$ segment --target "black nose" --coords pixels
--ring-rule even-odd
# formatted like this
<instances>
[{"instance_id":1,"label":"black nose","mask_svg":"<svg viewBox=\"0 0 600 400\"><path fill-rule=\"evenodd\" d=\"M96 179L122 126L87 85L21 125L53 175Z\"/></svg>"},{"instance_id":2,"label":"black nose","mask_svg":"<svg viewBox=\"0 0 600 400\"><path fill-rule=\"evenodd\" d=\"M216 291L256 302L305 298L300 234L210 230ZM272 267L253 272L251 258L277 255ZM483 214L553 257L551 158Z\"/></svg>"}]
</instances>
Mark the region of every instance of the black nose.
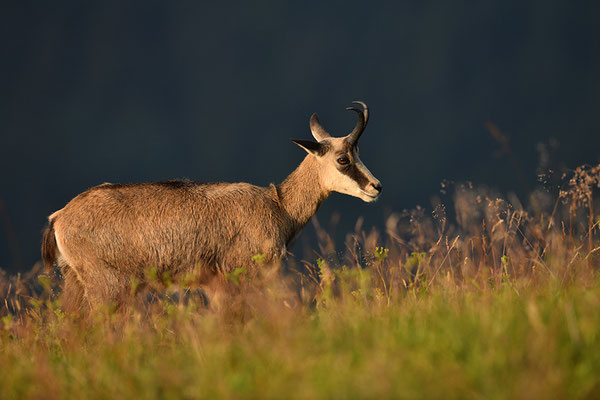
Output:
<instances>
[{"instance_id":1,"label":"black nose","mask_svg":"<svg viewBox=\"0 0 600 400\"><path fill-rule=\"evenodd\" d=\"M382 185L379 183L375 184L371 183L371 186L380 193L382 190Z\"/></svg>"}]
</instances>

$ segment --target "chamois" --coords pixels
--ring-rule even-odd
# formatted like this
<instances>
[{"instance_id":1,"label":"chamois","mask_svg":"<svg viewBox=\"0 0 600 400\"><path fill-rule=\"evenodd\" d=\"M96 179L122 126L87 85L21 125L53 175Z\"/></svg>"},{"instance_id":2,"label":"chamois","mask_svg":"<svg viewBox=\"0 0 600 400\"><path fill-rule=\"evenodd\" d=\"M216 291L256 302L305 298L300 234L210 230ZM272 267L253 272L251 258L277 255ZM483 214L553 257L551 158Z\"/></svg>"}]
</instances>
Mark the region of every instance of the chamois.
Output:
<instances>
[{"instance_id":1,"label":"chamois","mask_svg":"<svg viewBox=\"0 0 600 400\"><path fill-rule=\"evenodd\" d=\"M60 267L64 279L63 294L72 309L81 310L111 301L119 301L119 297L128 290L132 277L143 281L149 267L155 268L158 274L168 273L173 279L199 269L206 279L216 277L240 267L251 267L253 255L263 254L266 263L277 263L286 253L288 246L333 190L371 202L378 198L383 187L360 160L357 143L368 122L369 112L365 102L354 101L363 108L347 107L357 113L358 121L352 132L343 137L333 137L322 127L316 114L310 117L310 128L315 141L291 139L308 153L298 167L280 184L260 187L245 183L198 183L186 180L124 184L104 183L79 194L64 207L49 216L49 224L43 235L42 256L46 269L51 269L55 263Z\"/></svg>"}]
</instances>

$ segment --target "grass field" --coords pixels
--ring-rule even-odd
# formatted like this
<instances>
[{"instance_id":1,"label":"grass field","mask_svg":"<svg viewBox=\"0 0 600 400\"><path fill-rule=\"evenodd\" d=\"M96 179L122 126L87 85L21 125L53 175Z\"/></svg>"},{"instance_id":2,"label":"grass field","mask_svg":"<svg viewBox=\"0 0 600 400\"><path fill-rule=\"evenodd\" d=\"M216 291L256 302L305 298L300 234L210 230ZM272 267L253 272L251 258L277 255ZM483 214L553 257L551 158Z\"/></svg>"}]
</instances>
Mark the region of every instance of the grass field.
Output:
<instances>
[{"instance_id":1,"label":"grass field","mask_svg":"<svg viewBox=\"0 0 600 400\"><path fill-rule=\"evenodd\" d=\"M600 167L580 167L555 198L545 191L534 194L527 210L484 191L460 186L453 188L452 203L444 207L439 203L432 214L419 209L389 216L385 233L357 231L347 236L345 252L337 252L326 231L319 230L322 259L286 266L283 278L277 267L263 266L257 256L256 265L226 277L231 293L227 306L215 311L206 305L202 293L155 277L154 290L132 298L127 309L115 311L109 306L94 315L64 315L53 280L34 271L27 276L3 276L0 281L2 299L0 331L0 399L106 398L115 399L144 398L500 398L600 398L600 274L598 225L593 196L599 185ZM445 216L451 205L452 217Z\"/></svg>"}]
</instances>

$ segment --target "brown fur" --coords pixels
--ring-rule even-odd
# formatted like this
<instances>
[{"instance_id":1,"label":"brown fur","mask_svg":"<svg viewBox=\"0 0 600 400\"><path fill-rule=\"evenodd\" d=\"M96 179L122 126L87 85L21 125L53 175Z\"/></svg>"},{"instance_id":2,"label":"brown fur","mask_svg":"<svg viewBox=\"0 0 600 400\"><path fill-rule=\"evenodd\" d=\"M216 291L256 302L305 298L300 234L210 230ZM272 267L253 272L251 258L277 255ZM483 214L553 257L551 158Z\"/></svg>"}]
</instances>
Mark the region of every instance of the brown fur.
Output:
<instances>
[{"instance_id":1,"label":"brown fur","mask_svg":"<svg viewBox=\"0 0 600 400\"><path fill-rule=\"evenodd\" d=\"M143 283L149 269L155 269L159 276L169 275L171 280L194 272L199 282L210 288L225 274L241 267L252 267L254 255L263 254L265 263L277 263L286 253L288 246L333 190L346 193L370 202L375 200L381 191L381 186L359 159L354 143L349 147L347 138L334 138L329 136L318 142L294 141L310 153L280 186L259 187L244 183L216 183L204 184L187 181L175 181L131 184L103 184L88 190L77 196L62 209L51 215L43 240L42 255L46 268L51 268L55 261L62 268L64 279L64 301L70 310L92 307L111 301L118 301L128 290L133 277ZM361 174L361 184L351 174L343 173L337 161L340 151L352 160L348 167L357 168L355 175Z\"/></svg>"},{"instance_id":2,"label":"brown fur","mask_svg":"<svg viewBox=\"0 0 600 400\"><path fill-rule=\"evenodd\" d=\"M45 265L49 269L57 259L65 277L64 296L74 310L85 298L91 306L118 299L128 289L131 276L142 280L149 267L155 267L159 275L168 272L171 277L176 278L199 267L206 281L212 276L253 265L252 256L262 253L268 263L278 262L285 254L287 245L309 220L329 193L321 188L315 172L315 157L309 154L300 165L281 185L264 188L242 183L223 183L203 184L181 181L121 185L105 184L92 188L76 197L62 209L50 216L50 224L44 235L42 250Z\"/></svg>"}]
</instances>

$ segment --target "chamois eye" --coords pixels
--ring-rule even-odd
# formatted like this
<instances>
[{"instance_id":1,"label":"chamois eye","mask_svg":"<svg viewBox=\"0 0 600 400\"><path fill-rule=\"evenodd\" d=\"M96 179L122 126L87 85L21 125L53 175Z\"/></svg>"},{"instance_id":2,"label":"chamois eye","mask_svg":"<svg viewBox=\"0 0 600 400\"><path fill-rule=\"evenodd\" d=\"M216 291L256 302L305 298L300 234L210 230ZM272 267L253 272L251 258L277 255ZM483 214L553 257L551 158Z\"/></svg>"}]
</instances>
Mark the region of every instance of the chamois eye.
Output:
<instances>
[{"instance_id":1,"label":"chamois eye","mask_svg":"<svg viewBox=\"0 0 600 400\"><path fill-rule=\"evenodd\" d=\"M341 165L345 165L349 163L349 159L346 157L341 157L337 159L337 162Z\"/></svg>"}]
</instances>

